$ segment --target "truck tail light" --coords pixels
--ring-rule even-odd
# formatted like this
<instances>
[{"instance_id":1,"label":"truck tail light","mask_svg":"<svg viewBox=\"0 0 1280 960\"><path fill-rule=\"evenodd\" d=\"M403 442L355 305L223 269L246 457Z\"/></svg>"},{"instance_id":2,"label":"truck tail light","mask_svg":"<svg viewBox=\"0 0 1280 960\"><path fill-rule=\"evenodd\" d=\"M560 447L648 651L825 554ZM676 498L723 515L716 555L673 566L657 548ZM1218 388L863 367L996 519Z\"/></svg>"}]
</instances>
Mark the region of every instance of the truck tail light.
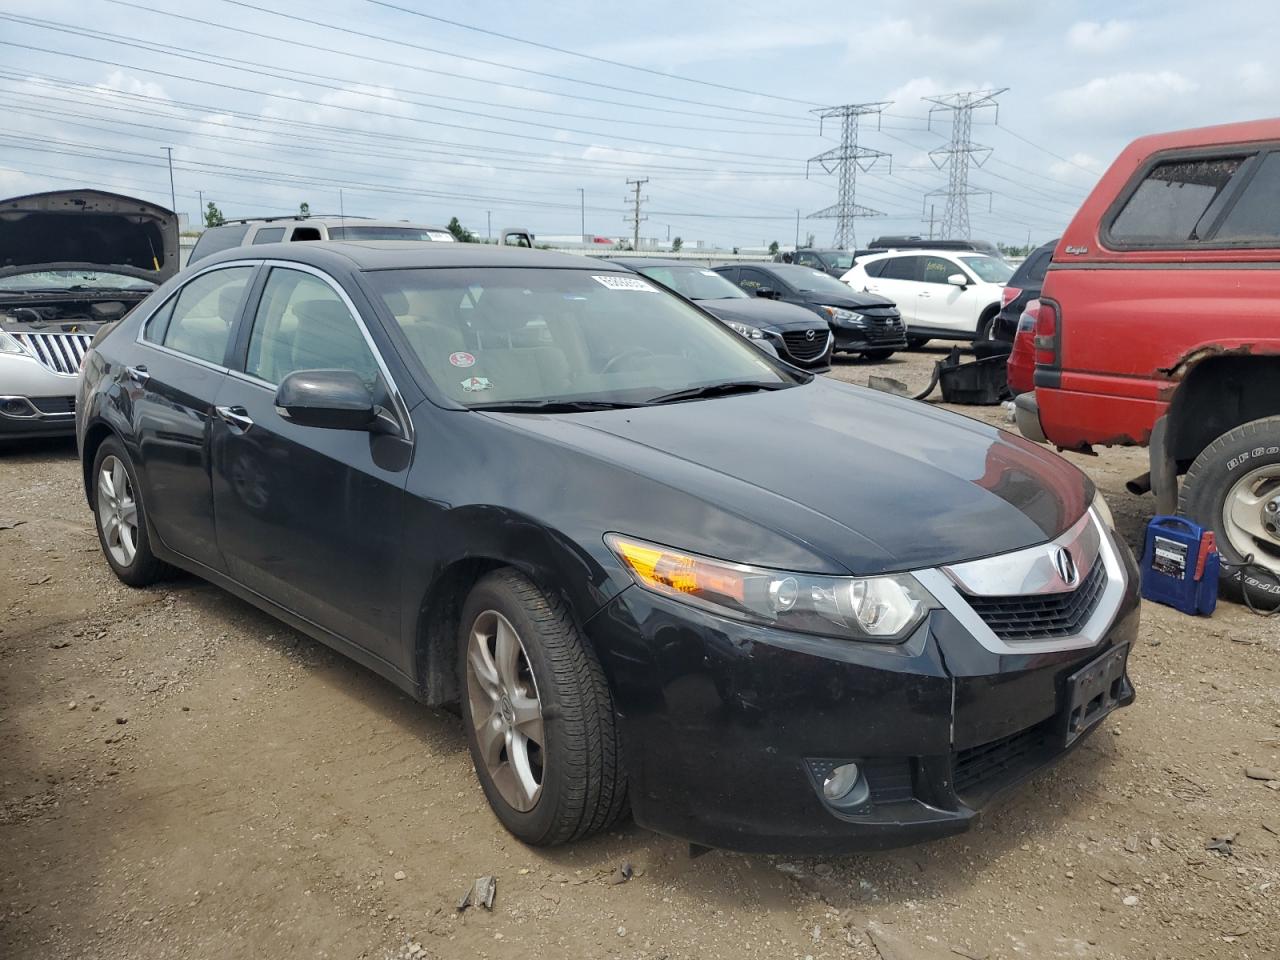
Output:
<instances>
[{"instance_id":1,"label":"truck tail light","mask_svg":"<svg viewBox=\"0 0 1280 960\"><path fill-rule=\"evenodd\" d=\"M1041 301L1035 321L1035 361L1038 366L1056 366L1058 362L1057 351L1058 329L1058 316L1054 303Z\"/></svg>"},{"instance_id":2,"label":"truck tail light","mask_svg":"<svg viewBox=\"0 0 1280 960\"><path fill-rule=\"evenodd\" d=\"M1002 293L1002 307L1007 306L1021 294L1021 289L1008 286L1004 286Z\"/></svg>"}]
</instances>

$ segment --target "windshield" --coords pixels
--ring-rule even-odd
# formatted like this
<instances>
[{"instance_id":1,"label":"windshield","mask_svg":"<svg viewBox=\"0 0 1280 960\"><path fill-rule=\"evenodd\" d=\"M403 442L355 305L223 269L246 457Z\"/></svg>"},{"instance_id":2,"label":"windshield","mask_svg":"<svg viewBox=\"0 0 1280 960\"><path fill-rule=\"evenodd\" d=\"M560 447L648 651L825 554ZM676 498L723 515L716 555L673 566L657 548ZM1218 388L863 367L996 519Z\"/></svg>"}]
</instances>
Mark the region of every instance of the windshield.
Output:
<instances>
[{"instance_id":1,"label":"windshield","mask_svg":"<svg viewBox=\"0 0 1280 960\"><path fill-rule=\"evenodd\" d=\"M854 258L852 254L836 253L824 253L822 256L823 260L831 267L845 271L851 269L854 263Z\"/></svg>"},{"instance_id":2,"label":"windshield","mask_svg":"<svg viewBox=\"0 0 1280 960\"><path fill-rule=\"evenodd\" d=\"M116 273L87 270L68 270L64 271L37 271L0 278L0 292L11 291L56 291L72 289L92 290L97 289L148 292L155 289L155 284L139 278Z\"/></svg>"},{"instance_id":3,"label":"windshield","mask_svg":"<svg viewBox=\"0 0 1280 960\"><path fill-rule=\"evenodd\" d=\"M384 270L366 274L393 315L429 377L450 399L470 407L516 402L593 402L639 404L676 391L716 384L745 381L771 388L799 381L723 325L635 274L522 268Z\"/></svg>"},{"instance_id":4,"label":"windshield","mask_svg":"<svg viewBox=\"0 0 1280 960\"><path fill-rule=\"evenodd\" d=\"M794 265L774 267L779 277L799 291L848 297L851 293L851 288L828 274L806 267Z\"/></svg>"},{"instance_id":5,"label":"windshield","mask_svg":"<svg viewBox=\"0 0 1280 960\"><path fill-rule=\"evenodd\" d=\"M328 227L329 239L368 240L398 240L452 242L456 239L446 230L439 230L422 227L406 226L341 225Z\"/></svg>"},{"instance_id":6,"label":"windshield","mask_svg":"<svg viewBox=\"0 0 1280 960\"><path fill-rule=\"evenodd\" d=\"M1013 274L1013 269L1005 261L983 256L961 256L959 260L983 281L994 283L1006 283Z\"/></svg>"},{"instance_id":7,"label":"windshield","mask_svg":"<svg viewBox=\"0 0 1280 960\"><path fill-rule=\"evenodd\" d=\"M751 298L734 284L719 274L709 269L690 266L667 267L663 266L644 266L640 272L692 300L743 299Z\"/></svg>"}]
</instances>

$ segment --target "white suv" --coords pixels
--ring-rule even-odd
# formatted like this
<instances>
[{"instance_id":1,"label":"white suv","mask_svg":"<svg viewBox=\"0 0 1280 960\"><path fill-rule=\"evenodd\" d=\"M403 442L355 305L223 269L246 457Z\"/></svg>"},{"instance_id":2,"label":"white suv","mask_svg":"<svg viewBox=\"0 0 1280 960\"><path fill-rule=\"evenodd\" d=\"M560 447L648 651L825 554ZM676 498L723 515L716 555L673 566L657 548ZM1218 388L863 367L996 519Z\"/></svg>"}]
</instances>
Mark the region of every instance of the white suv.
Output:
<instances>
[{"instance_id":1,"label":"white suv","mask_svg":"<svg viewBox=\"0 0 1280 960\"><path fill-rule=\"evenodd\" d=\"M908 345L919 347L932 338L955 340L989 339L1001 304L1002 289L1014 271L1005 261L976 252L933 250L901 250L863 256L840 278L854 289L882 295L896 302L909 331Z\"/></svg>"}]
</instances>

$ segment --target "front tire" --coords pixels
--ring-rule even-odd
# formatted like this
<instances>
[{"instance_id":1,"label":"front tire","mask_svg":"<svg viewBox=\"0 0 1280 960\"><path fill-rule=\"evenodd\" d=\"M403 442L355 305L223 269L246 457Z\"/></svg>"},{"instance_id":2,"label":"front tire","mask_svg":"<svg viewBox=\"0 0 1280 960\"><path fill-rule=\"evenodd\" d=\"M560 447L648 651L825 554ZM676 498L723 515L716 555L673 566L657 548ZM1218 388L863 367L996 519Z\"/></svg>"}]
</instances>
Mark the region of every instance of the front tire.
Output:
<instances>
[{"instance_id":1,"label":"front tire","mask_svg":"<svg viewBox=\"0 0 1280 960\"><path fill-rule=\"evenodd\" d=\"M930 338L921 336L909 336L907 339L907 349L910 351L916 351L922 349L925 345L929 343Z\"/></svg>"},{"instance_id":2,"label":"front tire","mask_svg":"<svg viewBox=\"0 0 1280 960\"><path fill-rule=\"evenodd\" d=\"M896 351L893 349L881 348L863 351L861 355L864 360L876 362L881 362L890 359Z\"/></svg>"},{"instance_id":3,"label":"front tire","mask_svg":"<svg viewBox=\"0 0 1280 960\"><path fill-rule=\"evenodd\" d=\"M486 575L475 585L463 608L458 639L462 713L476 774L495 815L512 834L529 845L548 846L582 838L604 829L617 820L626 807L626 788L611 692L598 661L588 647L563 603L508 567Z\"/></svg>"},{"instance_id":4,"label":"front tire","mask_svg":"<svg viewBox=\"0 0 1280 960\"><path fill-rule=\"evenodd\" d=\"M112 436L101 444L95 457L92 476L93 482L91 502L95 516L95 524L104 556L116 576L125 584L135 587L147 586L170 575L173 569L156 557L151 549L145 511L134 467L121 442Z\"/></svg>"},{"instance_id":5,"label":"front tire","mask_svg":"<svg viewBox=\"0 0 1280 960\"><path fill-rule=\"evenodd\" d=\"M1184 477L1179 496L1179 512L1214 533L1224 563L1239 567L1252 554L1253 564L1262 569L1224 568L1220 592L1231 599L1242 600L1265 611L1280 606L1280 416L1254 420L1225 433L1202 451Z\"/></svg>"}]
</instances>

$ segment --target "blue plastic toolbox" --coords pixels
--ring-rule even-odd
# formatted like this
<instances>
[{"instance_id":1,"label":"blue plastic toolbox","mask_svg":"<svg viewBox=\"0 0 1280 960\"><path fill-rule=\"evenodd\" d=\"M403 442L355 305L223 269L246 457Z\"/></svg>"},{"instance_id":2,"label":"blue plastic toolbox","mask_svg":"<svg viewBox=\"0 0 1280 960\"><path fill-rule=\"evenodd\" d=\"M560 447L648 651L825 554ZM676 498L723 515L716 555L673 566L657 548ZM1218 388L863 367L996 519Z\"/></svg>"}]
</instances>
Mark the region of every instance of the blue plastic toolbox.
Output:
<instances>
[{"instance_id":1,"label":"blue plastic toolbox","mask_svg":"<svg viewBox=\"0 0 1280 960\"><path fill-rule=\"evenodd\" d=\"M1165 604L1189 614L1209 615L1214 611L1217 602L1220 561L1213 533L1182 517L1162 515L1154 517L1147 527L1141 567L1141 590L1144 598Z\"/></svg>"}]
</instances>

